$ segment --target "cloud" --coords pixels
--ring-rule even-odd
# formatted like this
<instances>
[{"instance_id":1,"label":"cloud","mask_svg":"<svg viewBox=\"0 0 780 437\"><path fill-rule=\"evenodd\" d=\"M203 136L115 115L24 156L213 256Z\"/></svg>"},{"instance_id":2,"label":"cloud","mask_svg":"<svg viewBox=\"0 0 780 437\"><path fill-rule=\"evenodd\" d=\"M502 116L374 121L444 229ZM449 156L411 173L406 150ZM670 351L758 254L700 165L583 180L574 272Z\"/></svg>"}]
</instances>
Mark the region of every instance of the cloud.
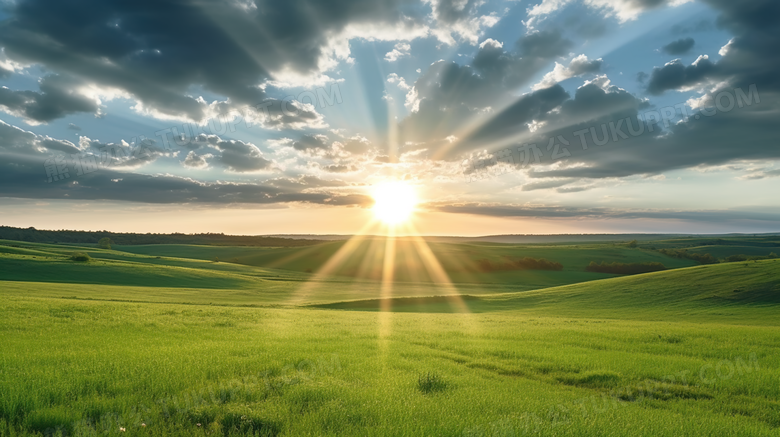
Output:
<instances>
[{"instance_id":1,"label":"cloud","mask_svg":"<svg viewBox=\"0 0 780 437\"><path fill-rule=\"evenodd\" d=\"M9 17L0 27L0 44L9 60L20 64L38 64L55 73L42 82L40 91L0 91L0 102L8 111L34 122L45 122L78 112L97 113L99 104L97 99L79 94L78 87L91 87L108 96L114 90L135 100L137 111L157 118L202 121L222 110L269 103L253 113L260 122L274 128L309 125L317 116L309 110L294 116L283 114L279 101L267 96L264 86L278 76L283 82L301 85L321 78L323 73L349 58L349 39L364 37L379 40L406 40L426 35L428 31L421 14L402 6L401 0L348 0L337 2L302 0L263 3L260 7L247 7L250 3L230 1L188 2L169 0L106 3L99 0L87 0L66 7L58 0L21 0L8 6ZM216 108L190 92L198 87L225 98Z\"/></svg>"},{"instance_id":2,"label":"cloud","mask_svg":"<svg viewBox=\"0 0 780 437\"><path fill-rule=\"evenodd\" d=\"M229 171L238 172L254 172L262 170L270 170L273 166L273 162L265 158L260 150L253 144L236 140L220 140L214 146L223 153L218 159L219 162L226 166Z\"/></svg>"},{"instance_id":3,"label":"cloud","mask_svg":"<svg viewBox=\"0 0 780 437\"><path fill-rule=\"evenodd\" d=\"M763 179L767 178L780 177L780 168L775 170L761 170L750 173L746 175L741 179L750 180L756 180Z\"/></svg>"},{"instance_id":4,"label":"cloud","mask_svg":"<svg viewBox=\"0 0 780 437\"><path fill-rule=\"evenodd\" d=\"M603 63L602 59L589 60L586 55L581 54L570 61L568 68L557 62L553 70L546 74L541 81L532 87L535 90L548 88L558 83L570 78L579 76L590 73L598 73Z\"/></svg>"},{"instance_id":5,"label":"cloud","mask_svg":"<svg viewBox=\"0 0 780 437\"><path fill-rule=\"evenodd\" d=\"M539 89L531 95L513 99L511 92L527 82L553 59L567 53L572 43L558 31L540 31L525 36L516 41L513 52L505 51L503 43L492 39L485 40L480 46L470 65L460 65L454 62L442 61L435 62L421 74L407 94L407 106L412 112L399 123L400 143L414 144L417 149L428 148L439 158L451 159L480 145L472 143L480 136L490 136L486 129L477 129L475 135L467 135L468 141L453 142L446 139L451 136L464 137L456 133L467 125L479 125L481 121L504 132L509 128L515 131L528 118L552 109L565 93L560 87L548 92ZM497 116L502 122L491 122L493 108L503 108ZM507 122L511 126L497 126Z\"/></svg>"},{"instance_id":6,"label":"cloud","mask_svg":"<svg viewBox=\"0 0 780 437\"><path fill-rule=\"evenodd\" d=\"M221 182L204 183L187 178L166 175L149 175L102 169L77 177L72 169L69 179L47 184L44 170L43 159L31 157L19 160L12 164L7 162L7 154L0 153L0 196L39 199L97 200L126 201L159 204L208 204L212 205L305 203L327 205L369 206L372 202L369 196L358 193L346 193L336 192L313 185L304 184L295 189L287 189L269 184L231 183Z\"/></svg>"},{"instance_id":7,"label":"cloud","mask_svg":"<svg viewBox=\"0 0 780 437\"><path fill-rule=\"evenodd\" d=\"M352 154L357 155L363 154L374 148L370 141L366 138L359 135L355 135L343 141L333 143L341 147L345 151Z\"/></svg>"},{"instance_id":8,"label":"cloud","mask_svg":"<svg viewBox=\"0 0 780 437\"><path fill-rule=\"evenodd\" d=\"M127 201L149 203L269 204L298 202L314 204L368 206L372 201L369 197L359 192L344 191L345 185L343 181L329 181L309 176L303 176L297 179L279 178L263 183L247 183L203 182L177 176L140 174L127 170L132 166L162 156L153 141L135 146L123 141L119 144L105 144L81 136L80 147L67 142L28 132L0 121L0 197L44 199L99 200ZM251 171L270 166L270 162L263 159L253 145L237 141L217 140L213 146L224 153L217 160L234 171ZM64 179L47 183L47 161L64 152L76 152L82 157L93 156L101 165L79 175L73 158L60 159ZM203 160L213 157L209 154L198 156L192 150L181 164L193 168L203 168ZM131 156L123 155L128 148Z\"/></svg>"},{"instance_id":9,"label":"cloud","mask_svg":"<svg viewBox=\"0 0 780 437\"><path fill-rule=\"evenodd\" d=\"M79 147L86 153L96 156L98 162L106 166L130 168L136 168L151 163L164 156L173 156L173 152L160 147L155 140L141 138L140 140L135 138L129 143L123 140L118 143L103 143L82 135L79 139Z\"/></svg>"},{"instance_id":10,"label":"cloud","mask_svg":"<svg viewBox=\"0 0 780 437\"><path fill-rule=\"evenodd\" d=\"M662 67L653 69L647 87L647 91L653 95L659 95L668 90L677 89L681 89L702 83L705 80L717 69L716 65L710 61L707 55L701 55L689 66L684 66L678 58L667 63Z\"/></svg>"},{"instance_id":11,"label":"cloud","mask_svg":"<svg viewBox=\"0 0 780 437\"><path fill-rule=\"evenodd\" d=\"M547 181L535 182L530 183L522 185L521 191L532 191L545 189L558 188L567 185L576 181L575 179L564 179L560 180L552 179Z\"/></svg>"},{"instance_id":12,"label":"cloud","mask_svg":"<svg viewBox=\"0 0 780 437\"><path fill-rule=\"evenodd\" d=\"M706 2L720 12L718 25L735 35L720 51L721 58L715 64L705 55L699 57L695 65L684 67L676 60L654 70L647 90L655 95L668 90L684 90L692 86L707 84L717 85L708 91L706 98L710 98L719 92L721 88L747 87L752 84L760 86L763 90L775 93L780 91L780 79L776 73L780 68L780 60L776 48L780 42L780 3L769 0L752 0L736 3L725 0L706 0Z\"/></svg>"},{"instance_id":13,"label":"cloud","mask_svg":"<svg viewBox=\"0 0 780 437\"><path fill-rule=\"evenodd\" d=\"M322 167L324 171L334 173L341 173L352 172L357 170L357 168L351 165L333 164Z\"/></svg>"},{"instance_id":14,"label":"cloud","mask_svg":"<svg viewBox=\"0 0 780 437\"><path fill-rule=\"evenodd\" d=\"M616 17L621 23L635 19L642 13L647 10L668 6L677 6L688 2L692 0L583 0L583 4L592 9L601 13L606 17ZM574 3L576 3L572 0L544 0L532 7L527 9L528 18L526 24L529 29L533 29L548 16Z\"/></svg>"},{"instance_id":15,"label":"cloud","mask_svg":"<svg viewBox=\"0 0 780 437\"><path fill-rule=\"evenodd\" d=\"M32 132L26 131L6 123L0 120L0 152L4 152L11 153L15 155L32 155L41 156L55 152L62 152L68 154L74 154L82 152L81 148L69 141L56 139L43 135L38 135Z\"/></svg>"},{"instance_id":16,"label":"cloud","mask_svg":"<svg viewBox=\"0 0 780 437\"><path fill-rule=\"evenodd\" d=\"M40 81L40 92L28 91L14 91L4 87L0 88L0 106L6 112L18 117L23 118L30 124L46 123L64 116L80 112L97 113L99 108L99 100L86 96L78 91L79 87L83 86L82 82L69 77L57 75L46 75Z\"/></svg>"},{"instance_id":17,"label":"cloud","mask_svg":"<svg viewBox=\"0 0 780 437\"><path fill-rule=\"evenodd\" d=\"M182 163L183 166L188 168L203 169L208 168L208 163L204 156L197 155L194 151L190 151L187 155L185 159Z\"/></svg>"},{"instance_id":18,"label":"cloud","mask_svg":"<svg viewBox=\"0 0 780 437\"><path fill-rule=\"evenodd\" d=\"M722 12L718 22L734 35L716 64L703 54L691 66L675 60L655 69L649 76L639 75L639 79L646 79L648 94L657 95L669 90L703 89L704 94L686 103L695 110L687 118L662 121L662 113L670 108L653 108L649 101L610 84L606 75L584 83L572 97L559 87L541 89L510 102L501 99L501 94L518 74L523 53L505 51L501 43L493 40L485 41L469 67L445 62L436 63L420 76L413 88L416 110L400 123L401 138L429 150L434 159L452 159L477 150L511 150L519 167L517 144L537 144L542 162L530 162L524 169L528 177L536 179L582 179L583 187L590 187L584 179L620 178L635 175L656 175L670 170L709 165L722 165L735 160L780 160L780 150L771 145L780 143L780 133L776 128L776 114L780 112L780 57L774 47L780 46L780 3L753 0L745 8L722 0L707 0ZM726 91L732 98L739 95L735 88L744 95L731 110L714 110L713 96ZM555 54L556 50L536 52L527 50L531 53ZM648 111L659 111L648 119ZM556 149L561 155L552 160Z\"/></svg>"},{"instance_id":19,"label":"cloud","mask_svg":"<svg viewBox=\"0 0 780 437\"><path fill-rule=\"evenodd\" d=\"M672 42L662 47L662 50L668 54L673 55L680 55L684 54L688 52L693 48L695 44L695 40L689 37L687 38L683 38Z\"/></svg>"},{"instance_id":20,"label":"cloud","mask_svg":"<svg viewBox=\"0 0 780 437\"><path fill-rule=\"evenodd\" d=\"M406 83L404 78L395 73L390 73L387 78L387 82L394 84L400 89L404 91L408 91L412 88Z\"/></svg>"},{"instance_id":21,"label":"cloud","mask_svg":"<svg viewBox=\"0 0 780 437\"><path fill-rule=\"evenodd\" d=\"M736 160L769 160L780 159L780 151L770 145L780 142L780 138L771 115L777 111L777 102L754 99L749 106L744 101L741 109L736 102L732 111L697 111L686 120L674 123L662 121L661 111L649 107L648 103L614 86L604 88L591 83L578 89L573 99L566 100L555 113L546 118L547 124L543 130L525 138L523 143L537 143L543 152L543 158L538 166L529 166L528 176L534 178L586 178L597 179L658 174L668 170L688 168L703 165L720 165ZM561 144L559 137L569 142L567 149L569 156L561 157L552 168L551 150L546 147L550 138ZM645 114L649 111L658 111L651 117ZM732 89L732 97L736 99L736 92Z\"/></svg>"},{"instance_id":22,"label":"cloud","mask_svg":"<svg viewBox=\"0 0 780 437\"><path fill-rule=\"evenodd\" d=\"M411 45L405 42L398 42L394 47L392 51L388 52L385 56L385 60L389 62L394 62L403 57L410 56Z\"/></svg>"},{"instance_id":23,"label":"cloud","mask_svg":"<svg viewBox=\"0 0 780 437\"><path fill-rule=\"evenodd\" d=\"M325 150L330 149L331 145L328 144L328 137L324 135L320 134L314 135L304 135L298 140L292 143L292 147L297 150L302 151L309 151L317 149Z\"/></svg>"},{"instance_id":24,"label":"cloud","mask_svg":"<svg viewBox=\"0 0 780 437\"><path fill-rule=\"evenodd\" d=\"M67 129L70 130L76 131L80 131L82 130L81 127L72 123L69 123Z\"/></svg>"},{"instance_id":25,"label":"cloud","mask_svg":"<svg viewBox=\"0 0 780 437\"><path fill-rule=\"evenodd\" d=\"M479 9L485 2L481 0L423 0L423 2L429 4L432 9L431 17L436 21L437 27L430 32L442 43L455 46L456 41L453 35L462 41L475 45L485 29L493 26L501 19L495 14L480 15Z\"/></svg>"},{"instance_id":26,"label":"cloud","mask_svg":"<svg viewBox=\"0 0 780 437\"><path fill-rule=\"evenodd\" d=\"M621 209L607 208L557 207L466 203L464 204L434 204L426 206L430 209L442 212L467 214L509 218L531 218L548 219L565 218L588 219L643 219L666 220L683 220L708 222L759 221L780 223L780 210L770 209L766 211L743 209L702 210Z\"/></svg>"},{"instance_id":27,"label":"cloud","mask_svg":"<svg viewBox=\"0 0 780 437\"><path fill-rule=\"evenodd\" d=\"M595 187L594 185L589 185L585 186L565 187L557 188L556 191L557 193L564 194L581 192L589 190Z\"/></svg>"}]
</instances>

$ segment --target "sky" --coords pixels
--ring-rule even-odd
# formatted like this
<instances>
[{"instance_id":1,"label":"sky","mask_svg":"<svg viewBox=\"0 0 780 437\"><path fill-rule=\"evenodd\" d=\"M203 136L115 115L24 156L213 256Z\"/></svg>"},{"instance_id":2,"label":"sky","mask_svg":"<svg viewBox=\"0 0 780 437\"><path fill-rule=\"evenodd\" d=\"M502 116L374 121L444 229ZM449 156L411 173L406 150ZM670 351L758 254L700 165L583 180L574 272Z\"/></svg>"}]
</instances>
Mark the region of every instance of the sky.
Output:
<instances>
[{"instance_id":1,"label":"sky","mask_svg":"<svg viewBox=\"0 0 780 437\"><path fill-rule=\"evenodd\" d=\"M354 234L372 220L373 189L394 180L413 187L420 202L413 217L415 231L427 235L671 232L678 233L780 232L780 129L780 3L774 0L518 0L210 0L81 0L1 0L0 21L0 226L139 232L221 232L235 234Z\"/></svg>"}]
</instances>

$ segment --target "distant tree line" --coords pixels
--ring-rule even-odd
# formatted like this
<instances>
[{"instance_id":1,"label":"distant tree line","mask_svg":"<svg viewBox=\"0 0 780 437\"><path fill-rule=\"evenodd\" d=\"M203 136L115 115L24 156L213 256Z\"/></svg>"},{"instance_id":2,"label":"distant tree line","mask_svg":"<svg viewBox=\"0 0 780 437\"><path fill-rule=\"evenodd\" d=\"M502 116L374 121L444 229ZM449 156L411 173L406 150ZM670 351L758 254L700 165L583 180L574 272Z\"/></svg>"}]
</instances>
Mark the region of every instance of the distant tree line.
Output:
<instances>
[{"instance_id":1,"label":"distant tree line","mask_svg":"<svg viewBox=\"0 0 780 437\"><path fill-rule=\"evenodd\" d=\"M536 270L559 271L563 270L563 265L557 262L551 261L543 258L537 259L529 257L525 257L520 259L512 259L507 257L505 261L494 262L487 259L481 259L476 261L477 271L484 272L511 271L516 270Z\"/></svg>"},{"instance_id":2,"label":"distant tree line","mask_svg":"<svg viewBox=\"0 0 780 437\"><path fill-rule=\"evenodd\" d=\"M777 259L778 255L773 252L766 256L750 256L742 254L729 256L721 260L721 262L734 262L751 261L773 259Z\"/></svg>"},{"instance_id":3,"label":"distant tree line","mask_svg":"<svg viewBox=\"0 0 780 437\"><path fill-rule=\"evenodd\" d=\"M600 263L593 261L586 267L586 271L600 273L621 274L628 275L652 272L661 271L668 269L661 263L657 262L635 263L616 263L618 262L608 263L604 262Z\"/></svg>"},{"instance_id":4,"label":"distant tree line","mask_svg":"<svg viewBox=\"0 0 780 437\"><path fill-rule=\"evenodd\" d=\"M320 240L311 240L261 236L237 236L218 233L185 234L181 233L164 234L148 233L144 234L132 233L117 233L105 231L45 230L38 230L34 228L20 228L0 226L0 239L40 243L63 243L96 244L103 240L101 247L109 249L112 244L119 245L179 244L221 245L236 246L294 247L315 245L324 242Z\"/></svg>"},{"instance_id":5,"label":"distant tree line","mask_svg":"<svg viewBox=\"0 0 780 437\"><path fill-rule=\"evenodd\" d=\"M688 259L696 261L702 264L714 264L719 262L719 260L710 254L691 253L684 249L658 249L658 252L673 258L682 259Z\"/></svg>"},{"instance_id":6,"label":"distant tree line","mask_svg":"<svg viewBox=\"0 0 780 437\"><path fill-rule=\"evenodd\" d=\"M679 259L688 259L696 261L702 264L710 264L735 262L774 259L779 258L777 254L773 252L766 256L752 256L741 254L730 255L725 258L716 258L710 254L689 253L686 249L657 249L658 252L671 257Z\"/></svg>"}]
</instances>

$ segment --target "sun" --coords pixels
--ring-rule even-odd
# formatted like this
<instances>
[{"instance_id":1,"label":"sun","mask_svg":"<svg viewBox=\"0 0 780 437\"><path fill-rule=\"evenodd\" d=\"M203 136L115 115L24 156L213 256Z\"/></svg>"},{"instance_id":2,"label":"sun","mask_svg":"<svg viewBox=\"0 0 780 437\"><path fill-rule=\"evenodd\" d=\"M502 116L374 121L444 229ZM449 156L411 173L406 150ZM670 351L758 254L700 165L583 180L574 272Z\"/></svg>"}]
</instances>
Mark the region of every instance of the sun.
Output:
<instances>
[{"instance_id":1,"label":"sun","mask_svg":"<svg viewBox=\"0 0 780 437\"><path fill-rule=\"evenodd\" d=\"M386 182L375 187L372 196L375 201L373 211L376 217L383 222L389 225L396 225L408 220L414 211L418 201L414 187L404 182Z\"/></svg>"}]
</instances>

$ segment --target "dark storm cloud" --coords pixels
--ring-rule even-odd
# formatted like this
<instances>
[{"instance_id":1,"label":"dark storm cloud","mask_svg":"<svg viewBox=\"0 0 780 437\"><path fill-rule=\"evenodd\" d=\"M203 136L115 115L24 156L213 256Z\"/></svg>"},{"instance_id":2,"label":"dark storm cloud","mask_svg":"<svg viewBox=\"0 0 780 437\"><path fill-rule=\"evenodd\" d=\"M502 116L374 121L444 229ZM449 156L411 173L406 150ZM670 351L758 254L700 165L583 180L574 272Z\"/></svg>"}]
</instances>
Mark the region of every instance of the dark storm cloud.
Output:
<instances>
[{"instance_id":1,"label":"dark storm cloud","mask_svg":"<svg viewBox=\"0 0 780 437\"><path fill-rule=\"evenodd\" d=\"M188 203L227 204L245 203L250 204L269 204L298 202L328 205L345 205L366 206L371 204L371 199L365 195L330 192L325 181L300 179L288 188L281 187L282 183L278 179L275 184L221 183L204 183L187 178L164 175L148 175L105 169L99 169L93 172L77 176L75 171L71 169L69 177L57 182L47 183L44 162L46 156L37 156L12 154L0 149L0 197L44 199L97 200L127 201L149 203L170 203L177 204Z\"/></svg>"},{"instance_id":2,"label":"dark storm cloud","mask_svg":"<svg viewBox=\"0 0 780 437\"><path fill-rule=\"evenodd\" d=\"M60 140L48 137L49 136L39 136L37 141L38 145L42 146L50 151L57 152L63 152L67 154L75 154L80 153L83 151L77 147L73 144L67 141Z\"/></svg>"},{"instance_id":3,"label":"dark storm cloud","mask_svg":"<svg viewBox=\"0 0 780 437\"><path fill-rule=\"evenodd\" d=\"M275 122L284 124L278 102L268 98L258 85L271 78L273 73L286 70L304 74L317 74L323 61L333 57L330 37L341 33L351 24L411 28L419 25L420 18L400 7L404 1L352 0L325 2L311 0L223 1L185 2L177 0L123 0L117 1L87 0L75 3L56 0L20 0L9 7L10 18L0 24L0 44L9 58L16 61L41 64L48 69L86 83L123 90L141 102L144 108L174 117L201 120L207 115L205 104L187 93L192 86L201 86L211 92L225 96L235 105L255 105L265 102ZM3 92L2 100L6 106L36 121L47 121L74 112L96 112L96 106L74 95L69 99L42 85L40 92Z\"/></svg>"},{"instance_id":4,"label":"dark storm cloud","mask_svg":"<svg viewBox=\"0 0 780 437\"><path fill-rule=\"evenodd\" d=\"M717 69L716 65L709 60L707 56L700 56L693 64L686 66L678 59L673 60L662 67L657 67L653 69L648 83L647 90L650 94L659 95L668 90L682 88L700 83Z\"/></svg>"},{"instance_id":5,"label":"dark storm cloud","mask_svg":"<svg viewBox=\"0 0 780 437\"><path fill-rule=\"evenodd\" d=\"M98 103L93 99L74 92L73 88L83 84L79 81L68 77L56 75L46 75L40 81L40 92L30 91L14 91L4 87L0 88L0 106L6 107L6 111L14 115L38 122L46 122L63 117L67 115L82 112L94 113L98 111Z\"/></svg>"},{"instance_id":6,"label":"dark storm cloud","mask_svg":"<svg viewBox=\"0 0 780 437\"><path fill-rule=\"evenodd\" d=\"M684 54L688 52L693 48L695 44L695 40L689 37L674 41L662 47L662 50L668 54L673 55L679 55Z\"/></svg>"},{"instance_id":7,"label":"dark storm cloud","mask_svg":"<svg viewBox=\"0 0 780 437\"><path fill-rule=\"evenodd\" d=\"M744 87L754 84L761 86L764 90L780 91L780 55L777 49L780 45L780 2L769 0L750 0L739 2L733 2L726 0L705 0L722 14L718 17L718 25L732 33L734 37L722 51L723 57L715 64L708 60L699 66L684 67L678 62L672 62L663 67L655 69L647 90L653 94L658 94L665 91L698 84L708 81L727 82L730 87Z\"/></svg>"},{"instance_id":8,"label":"dark storm cloud","mask_svg":"<svg viewBox=\"0 0 780 437\"><path fill-rule=\"evenodd\" d=\"M46 136L37 135L33 133L8 124L0 120L0 152L9 152L15 155L35 155L40 156L45 153L50 152L63 152L69 154L79 153L83 151L80 148L69 141L56 139Z\"/></svg>"},{"instance_id":9,"label":"dark storm cloud","mask_svg":"<svg viewBox=\"0 0 780 437\"><path fill-rule=\"evenodd\" d=\"M566 149L572 154L559 162L578 165L574 166L564 165L558 169L541 171L531 168L529 176L537 178L599 178L624 177L639 174L657 174L665 171L704 165L720 165L736 159L763 160L780 158L780 150L772 145L780 142L780 133L774 126L777 112L780 108L777 103L763 99L740 108L737 102L730 111L719 112L714 109L693 114L684 122L663 124L660 112L651 118L645 115L649 111L656 111L644 102L623 91L613 88L608 91L589 85L580 89L574 99L566 101L557 115L560 121L550 120L553 126L567 120L586 120L530 138L528 143L548 144L546 139L561 136L571 144ZM583 111L592 106L597 112L601 106L603 116L589 119ZM552 163L548 150L546 163ZM582 149L582 138L589 149ZM601 144L595 144L594 134ZM634 136L630 131L641 132Z\"/></svg>"}]
</instances>

